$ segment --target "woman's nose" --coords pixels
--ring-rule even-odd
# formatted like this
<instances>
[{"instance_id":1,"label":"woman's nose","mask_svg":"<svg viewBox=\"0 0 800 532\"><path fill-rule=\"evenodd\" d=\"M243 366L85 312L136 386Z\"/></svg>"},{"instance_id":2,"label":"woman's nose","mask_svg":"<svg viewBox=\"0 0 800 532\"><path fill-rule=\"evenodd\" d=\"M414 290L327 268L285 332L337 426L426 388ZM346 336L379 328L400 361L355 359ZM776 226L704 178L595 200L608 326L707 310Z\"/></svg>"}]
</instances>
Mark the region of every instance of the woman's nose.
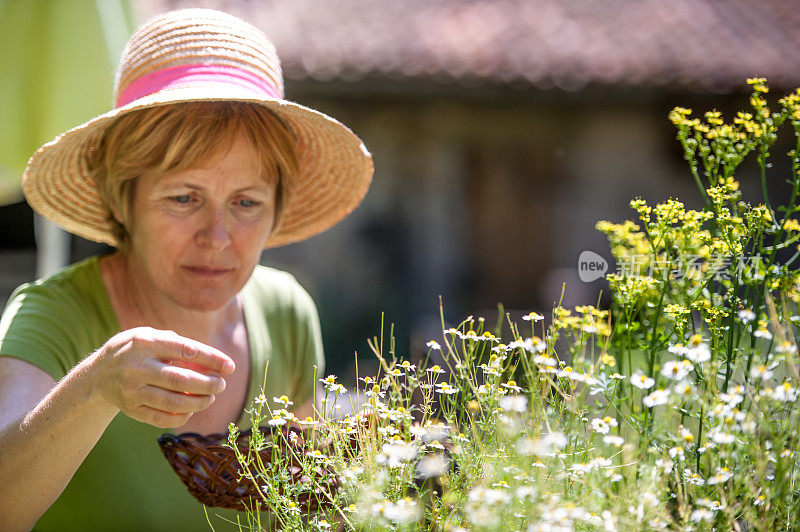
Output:
<instances>
[{"instance_id":1,"label":"woman's nose","mask_svg":"<svg viewBox=\"0 0 800 532\"><path fill-rule=\"evenodd\" d=\"M204 247L208 247L217 250L224 249L231 242L230 231L226 219L224 209L213 208L209 207L203 218L203 223L197 234L198 244Z\"/></svg>"}]
</instances>

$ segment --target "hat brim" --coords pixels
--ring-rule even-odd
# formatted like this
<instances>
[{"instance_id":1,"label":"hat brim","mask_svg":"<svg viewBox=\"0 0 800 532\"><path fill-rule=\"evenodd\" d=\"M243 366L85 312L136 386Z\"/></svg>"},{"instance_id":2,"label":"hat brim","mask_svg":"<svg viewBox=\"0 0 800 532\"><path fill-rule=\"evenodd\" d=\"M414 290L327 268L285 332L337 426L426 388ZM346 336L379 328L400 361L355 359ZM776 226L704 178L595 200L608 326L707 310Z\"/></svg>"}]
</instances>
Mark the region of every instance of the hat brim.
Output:
<instances>
[{"instance_id":1,"label":"hat brim","mask_svg":"<svg viewBox=\"0 0 800 532\"><path fill-rule=\"evenodd\" d=\"M107 128L119 117L136 110L184 102L225 101L247 102L268 108L290 126L296 136L299 170L291 185L291 193L283 204L280 222L268 239L265 248L275 247L306 239L335 225L357 207L368 190L373 172L372 158L363 143L352 131L332 117L290 101L257 97L244 91L238 92L229 88L197 87L179 87L160 91L108 112L68 131L41 147L30 159L22 179L22 188L28 202L35 211L70 232L90 240L118 246L111 229L110 212L101 200L94 182L88 176L87 163L91 147L99 142Z\"/></svg>"}]
</instances>

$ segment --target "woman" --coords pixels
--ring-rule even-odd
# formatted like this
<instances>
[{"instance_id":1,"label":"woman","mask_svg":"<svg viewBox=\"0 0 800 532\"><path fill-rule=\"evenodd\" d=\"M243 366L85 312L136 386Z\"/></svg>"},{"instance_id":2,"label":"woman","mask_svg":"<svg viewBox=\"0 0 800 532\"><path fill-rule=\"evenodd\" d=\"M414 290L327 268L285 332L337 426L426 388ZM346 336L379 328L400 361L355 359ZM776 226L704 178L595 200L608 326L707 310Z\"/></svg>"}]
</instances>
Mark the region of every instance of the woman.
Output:
<instances>
[{"instance_id":1,"label":"woman","mask_svg":"<svg viewBox=\"0 0 800 532\"><path fill-rule=\"evenodd\" d=\"M33 209L78 235L116 246L116 253L75 264L49 278L18 288L0 320L0 519L3 529L194 530L206 526L202 507L192 499L161 455L155 438L167 428L200 433L223 432L231 422L247 427L244 411L260 390L268 360L265 394L292 396L298 417L313 413L314 381L324 367L316 306L291 275L257 265L263 249L307 238L335 224L356 207L366 193L372 173L371 157L357 137L336 121L320 113L283 100L280 67L273 46L259 30L234 17L211 10L190 9L166 13L142 25L128 42L117 74L115 109L71 130L41 148L32 156L23 178L23 189Z\"/></svg>"}]
</instances>

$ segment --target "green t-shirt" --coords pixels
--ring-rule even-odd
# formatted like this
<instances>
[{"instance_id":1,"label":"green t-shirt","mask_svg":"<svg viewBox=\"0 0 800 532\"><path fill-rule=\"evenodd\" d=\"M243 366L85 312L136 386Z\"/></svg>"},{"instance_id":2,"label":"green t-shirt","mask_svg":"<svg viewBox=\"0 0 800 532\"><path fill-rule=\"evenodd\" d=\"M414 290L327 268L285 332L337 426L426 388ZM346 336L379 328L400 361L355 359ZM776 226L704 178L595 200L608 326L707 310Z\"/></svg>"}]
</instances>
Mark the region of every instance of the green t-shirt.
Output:
<instances>
[{"instance_id":1,"label":"green t-shirt","mask_svg":"<svg viewBox=\"0 0 800 532\"><path fill-rule=\"evenodd\" d=\"M62 494L37 523L33 530L171 530L209 530L201 504L190 495L161 453L156 440L165 430L135 421L121 413L114 419L76 473ZM0 320L0 356L13 356L32 363L59 380L84 357L93 352L121 330L102 282L96 256L69 267L46 279L21 286L12 295ZM259 393L264 380L264 367L269 360L265 392L269 397L287 394L297 406L309 399L314 391L314 364L319 377L325 369L317 310L312 299L290 274L258 265L241 294L250 350L251 364L247 408ZM218 515L236 521L238 512L209 507L208 512L215 530L231 529ZM237 425L249 429L248 415L243 411Z\"/></svg>"}]
</instances>

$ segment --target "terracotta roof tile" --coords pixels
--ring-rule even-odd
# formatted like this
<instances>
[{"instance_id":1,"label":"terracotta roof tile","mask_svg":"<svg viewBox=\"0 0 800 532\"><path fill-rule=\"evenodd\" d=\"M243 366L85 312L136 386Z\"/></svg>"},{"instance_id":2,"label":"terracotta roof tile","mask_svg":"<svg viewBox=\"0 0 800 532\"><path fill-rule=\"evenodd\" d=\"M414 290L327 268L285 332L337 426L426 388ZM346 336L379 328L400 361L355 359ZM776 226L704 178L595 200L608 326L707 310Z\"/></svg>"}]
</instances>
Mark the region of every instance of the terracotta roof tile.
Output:
<instances>
[{"instance_id":1,"label":"terracotta roof tile","mask_svg":"<svg viewBox=\"0 0 800 532\"><path fill-rule=\"evenodd\" d=\"M728 91L742 86L746 77L765 75L773 86L792 87L800 83L800 11L787 0L326 0L216 1L148 0L142 14L197 4L228 10L260 26L276 42L288 79L342 79L352 81L373 77L449 79L456 82L525 83L538 87L577 90L590 85L632 87L636 86Z\"/></svg>"}]
</instances>

